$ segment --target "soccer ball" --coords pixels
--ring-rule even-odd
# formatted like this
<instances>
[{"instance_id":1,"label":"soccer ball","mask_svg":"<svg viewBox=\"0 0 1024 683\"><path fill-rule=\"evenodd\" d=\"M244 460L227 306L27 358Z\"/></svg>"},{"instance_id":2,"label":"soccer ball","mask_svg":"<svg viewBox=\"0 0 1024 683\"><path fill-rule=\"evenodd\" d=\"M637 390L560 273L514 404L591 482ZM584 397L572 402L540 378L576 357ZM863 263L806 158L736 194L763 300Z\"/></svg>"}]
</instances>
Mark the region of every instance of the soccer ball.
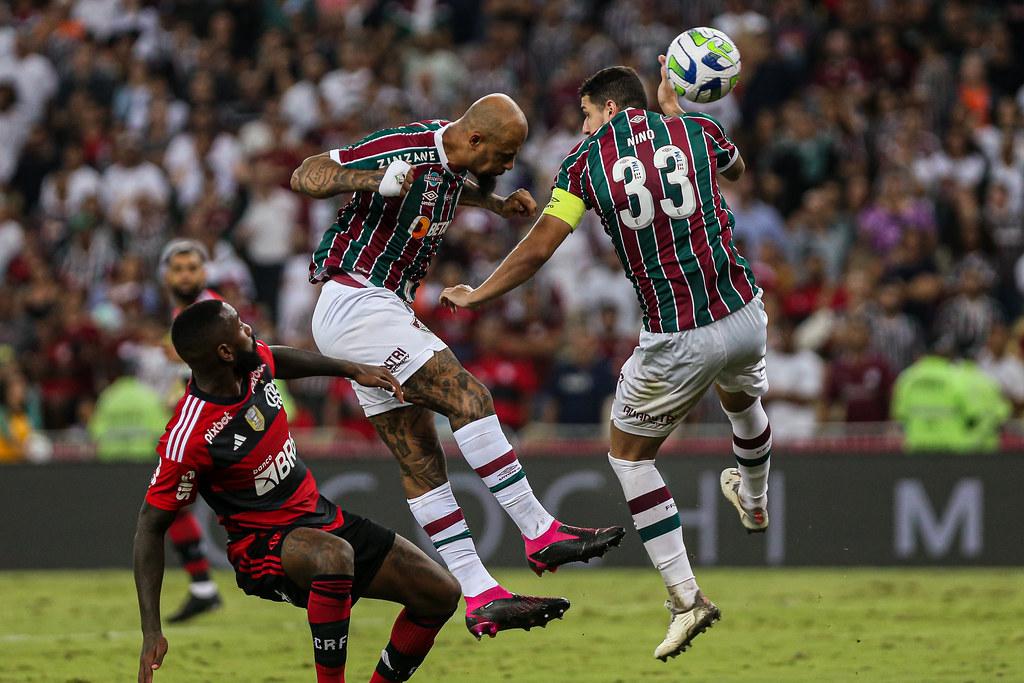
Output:
<instances>
[{"instance_id":1,"label":"soccer ball","mask_svg":"<svg viewBox=\"0 0 1024 683\"><path fill-rule=\"evenodd\" d=\"M672 41L666 53L666 70L668 79L678 94L693 102L712 102L728 94L738 81L741 69L740 53L734 42L721 31L706 27L696 27L683 32Z\"/></svg>"}]
</instances>

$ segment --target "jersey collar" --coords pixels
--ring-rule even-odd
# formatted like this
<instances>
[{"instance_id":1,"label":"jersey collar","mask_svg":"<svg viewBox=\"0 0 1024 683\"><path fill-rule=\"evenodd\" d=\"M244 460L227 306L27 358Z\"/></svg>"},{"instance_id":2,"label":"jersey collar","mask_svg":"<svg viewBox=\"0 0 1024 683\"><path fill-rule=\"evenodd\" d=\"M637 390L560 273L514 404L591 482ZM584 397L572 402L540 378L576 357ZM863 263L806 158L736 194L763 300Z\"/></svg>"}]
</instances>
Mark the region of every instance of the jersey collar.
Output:
<instances>
[{"instance_id":1,"label":"jersey collar","mask_svg":"<svg viewBox=\"0 0 1024 683\"><path fill-rule=\"evenodd\" d=\"M453 123L449 122L437 129L434 133L434 143L439 155L440 164L450 173L457 175L451 168L446 154L444 149L443 140L443 133Z\"/></svg>"}]
</instances>

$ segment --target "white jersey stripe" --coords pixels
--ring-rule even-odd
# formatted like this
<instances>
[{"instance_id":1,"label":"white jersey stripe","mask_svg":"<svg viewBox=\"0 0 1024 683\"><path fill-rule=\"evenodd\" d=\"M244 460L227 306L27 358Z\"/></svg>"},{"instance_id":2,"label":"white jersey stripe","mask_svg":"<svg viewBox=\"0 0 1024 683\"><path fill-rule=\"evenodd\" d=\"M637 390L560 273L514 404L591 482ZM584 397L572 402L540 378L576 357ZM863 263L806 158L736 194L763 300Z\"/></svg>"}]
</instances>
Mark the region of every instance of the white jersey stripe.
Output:
<instances>
[{"instance_id":1,"label":"white jersey stripe","mask_svg":"<svg viewBox=\"0 0 1024 683\"><path fill-rule=\"evenodd\" d=\"M168 456L172 460L176 462L182 462L186 444L206 402L190 395L191 404L188 408L188 412L183 416L182 421L183 428L179 432L178 437L173 447Z\"/></svg>"},{"instance_id":2,"label":"white jersey stripe","mask_svg":"<svg viewBox=\"0 0 1024 683\"><path fill-rule=\"evenodd\" d=\"M170 458L172 454L180 432L186 420L186 415L191 407L191 402L196 398L190 394L187 394L176 422L171 430L165 449L165 457Z\"/></svg>"}]
</instances>

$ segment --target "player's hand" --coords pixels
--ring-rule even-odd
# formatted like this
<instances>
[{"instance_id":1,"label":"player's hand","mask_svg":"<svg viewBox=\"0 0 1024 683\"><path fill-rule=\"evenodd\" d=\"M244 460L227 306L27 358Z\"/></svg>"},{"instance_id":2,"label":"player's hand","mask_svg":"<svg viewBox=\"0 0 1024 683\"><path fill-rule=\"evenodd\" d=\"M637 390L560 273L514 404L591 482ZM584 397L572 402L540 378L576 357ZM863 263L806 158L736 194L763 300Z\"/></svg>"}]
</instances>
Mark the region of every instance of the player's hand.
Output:
<instances>
[{"instance_id":1,"label":"player's hand","mask_svg":"<svg viewBox=\"0 0 1024 683\"><path fill-rule=\"evenodd\" d=\"M150 683L153 679L153 672L159 668L168 649L168 644L166 639L160 631L152 634L145 634L140 659L140 665L138 679L138 683Z\"/></svg>"},{"instance_id":2,"label":"player's hand","mask_svg":"<svg viewBox=\"0 0 1024 683\"><path fill-rule=\"evenodd\" d=\"M371 387L377 387L393 392L398 402L404 402L402 387L396 378L386 369L382 367L362 364L354 364L356 369L351 378L362 386Z\"/></svg>"},{"instance_id":3,"label":"player's hand","mask_svg":"<svg viewBox=\"0 0 1024 683\"><path fill-rule=\"evenodd\" d=\"M527 190L520 188L506 197L503 201L497 214L504 218L523 217L529 218L535 216L536 212L537 204L533 197Z\"/></svg>"},{"instance_id":4,"label":"player's hand","mask_svg":"<svg viewBox=\"0 0 1024 683\"><path fill-rule=\"evenodd\" d=\"M481 305L471 299L475 289L462 283L456 286L445 288L442 292L439 299L440 304L447 307L452 313L456 312L458 308L465 308L473 311Z\"/></svg>"},{"instance_id":5,"label":"player's hand","mask_svg":"<svg viewBox=\"0 0 1024 683\"><path fill-rule=\"evenodd\" d=\"M668 116L678 116L685 113L679 104L679 97L673 85L669 82L666 69L667 56L663 55L659 55L658 59L660 64L661 81L659 84L657 94L659 103L664 114Z\"/></svg>"},{"instance_id":6,"label":"player's hand","mask_svg":"<svg viewBox=\"0 0 1024 683\"><path fill-rule=\"evenodd\" d=\"M412 167L406 172L404 181L398 196L403 198L408 193L416 177L416 168Z\"/></svg>"}]
</instances>

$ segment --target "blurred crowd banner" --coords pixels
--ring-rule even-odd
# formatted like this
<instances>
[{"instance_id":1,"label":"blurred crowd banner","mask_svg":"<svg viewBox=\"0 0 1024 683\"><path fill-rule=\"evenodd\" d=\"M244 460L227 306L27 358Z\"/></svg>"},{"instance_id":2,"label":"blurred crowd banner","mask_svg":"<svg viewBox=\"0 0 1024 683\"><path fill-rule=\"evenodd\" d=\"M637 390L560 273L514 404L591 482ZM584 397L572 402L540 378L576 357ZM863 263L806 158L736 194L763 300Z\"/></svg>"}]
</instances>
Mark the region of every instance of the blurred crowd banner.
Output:
<instances>
[{"instance_id":1,"label":"blurred crowd banner","mask_svg":"<svg viewBox=\"0 0 1024 683\"><path fill-rule=\"evenodd\" d=\"M697 566L823 566L1024 565L1024 548L1015 516L1006 512L1024 478L1024 451L982 456L918 455L874 451L824 454L809 451L779 452L773 457L769 507L771 527L767 534L747 536L730 504L719 494L720 470L731 465L728 456L672 452L658 461L680 510L687 546ZM44 466L16 465L0 468L0 518L4 519L0 569L130 567L135 520L153 469L149 465L57 462ZM605 453L595 448L592 452L542 452L532 449L523 459L530 481L541 500L559 519L576 525L633 525ZM322 491L345 508L367 515L428 548L427 539L415 525L401 491L397 465L388 457L370 453L356 458L309 460ZM489 566L525 567L521 535L459 455L450 451L449 475L482 555ZM646 566L649 562L634 532L621 547L590 566ZM211 511L201 503L196 510L210 532L208 541L214 561L226 567L222 536Z\"/></svg>"}]
</instances>

